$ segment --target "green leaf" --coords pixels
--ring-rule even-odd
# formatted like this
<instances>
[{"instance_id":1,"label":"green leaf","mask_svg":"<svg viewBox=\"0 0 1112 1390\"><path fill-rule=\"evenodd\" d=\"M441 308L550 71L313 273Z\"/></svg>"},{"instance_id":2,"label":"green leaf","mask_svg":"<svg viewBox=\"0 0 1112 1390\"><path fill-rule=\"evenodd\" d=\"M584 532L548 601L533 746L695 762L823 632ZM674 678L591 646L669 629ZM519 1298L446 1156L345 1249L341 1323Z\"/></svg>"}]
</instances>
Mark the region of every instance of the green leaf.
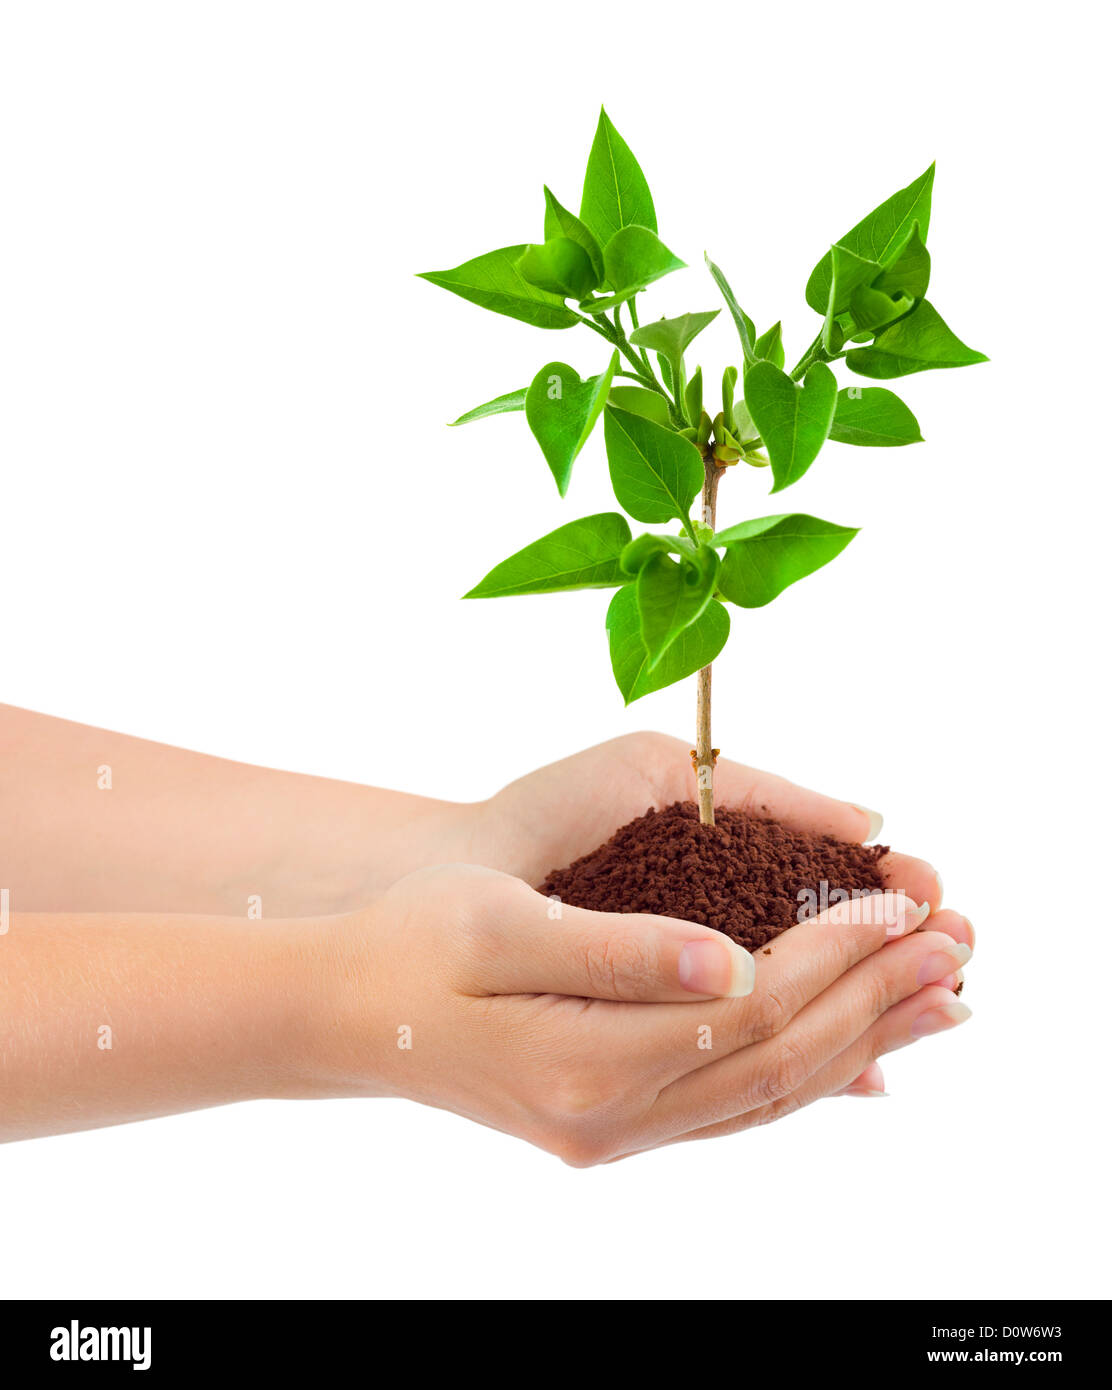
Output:
<instances>
[{"instance_id":1,"label":"green leaf","mask_svg":"<svg viewBox=\"0 0 1112 1390\"><path fill-rule=\"evenodd\" d=\"M621 554L621 570L635 578L655 555L680 555L683 548L679 535L653 535L651 531L646 531L644 535L639 535L630 541ZM684 541L691 546L691 541L684 537Z\"/></svg>"},{"instance_id":2,"label":"green leaf","mask_svg":"<svg viewBox=\"0 0 1112 1390\"><path fill-rule=\"evenodd\" d=\"M924 243L928 232L935 167L933 162L923 175L882 203L839 240L838 244L859 257L889 267L897 260L908 243L916 223ZM828 251L813 269L806 288L806 301L816 312L826 315L832 276L832 255Z\"/></svg>"},{"instance_id":3,"label":"green leaf","mask_svg":"<svg viewBox=\"0 0 1112 1390\"><path fill-rule=\"evenodd\" d=\"M647 523L659 523L673 519L686 520L692 503L702 486L704 478L702 456L697 448L674 432L640 416L608 406L605 412L604 430L612 484L618 503L632 516Z\"/></svg>"},{"instance_id":4,"label":"green leaf","mask_svg":"<svg viewBox=\"0 0 1112 1390\"><path fill-rule=\"evenodd\" d=\"M639 572L637 582L637 599L642 638L649 660L649 670L655 668L673 641L699 617L712 599L720 561L717 552L703 545L691 555L681 554L676 561L664 553L658 553L648 559Z\"/></svg>"},{"instance_id":5,"label":"green leaf","mask_svg":"<svg viewBox=\"0 0 1112 1390\"><path fill-rule=\"evenodd\" d=\"M585 588L611 587L627 583L627 577L620 568L620 555L632 537L627 521L618 513L601 513L568 523L519 551L496 566L464 598L480 598L540 593Z\"/></svg>"},{"instance_id":6,"label":"green leaf","mask_svg":"<svg viewBox=\"0 0 1112 1390\"><path fill-rule=\"evenodd\" d=\"M615 678L626 704L683 679L714 661L725 645L730 629L729 613L716 599L711 601L698 619L676 637L655 667L650 669L648 653L642 640L635 584L630 583L617 591L609 606L606 619L612 665Z\"/></svg>"},{"instance_id":7,"label":"green leaf","mask_svg":"<svg viewBox=\"0 0 1112 1390\"><path fill-rule=\"evenodd\" d=\"M718 577L718 588L726 598L742 607L753 608L764 606L791 584L822 567L839 554L857 533L857 528L841 527L804 514L784 514L744 522L716 534L714 546L725 545L727 552Z\"/></svg>"},{"instance_id":8,"label":"green leaf","mask_svg":"<svg viewBox=\"0 0 1112 1390\"><path fill-rule=\"evenodd\" d=\"M472 409L450 423L455 426L503 413L522 411L525 407L527 387L520 390L505 394Z\"/></svg>"},{"instance_id":9,"label":"green leaf","mask_svg":"<svg viewBox=\"0 0 1112 1390\"><path fill-rule=\"evenodd\" d=\"M703 393L702 372L701 365L696 370L685 390L684 397L684 408L688 422L693 425L697 425L701 418L703 411Z\"/></svg>"},{"instance_id":10,"label":"green leaf","mask_svg":"<svg viewBox=\"0 0 1112 1390\"><path fill-rule=\"evenodd\" d=\"M835 414L829 437L833 441L859 446L878 447L901 446L923 441L918 423L909 407L894 393L884 388L851 387L838 392Z\"/></svg>"},{"instance_id":11,"label":"green leaf","mask_svg":"<svg viewBox=\"0 0 1112 1390\"><path fill-rule=\"evenodd\" d=\"M555 295L580 299L591 293L599 282L593 268L591 260L584 248L570 238L559 236L539 245L529 245L517 265L521 274L530 284Z\"/></svg>"},{"instance_id":12,"label":"green leaf","mask_svg":"<svg viewBox=\"0 0 1112 1390\"><path fill-rule=\"evenodd\" d=\"M684 352L697 335L718 316L719 310L687 314L675 318L664 318L641 326L630 337L630 343L656 351L667 360L674 374L672 380L678 379Z\"/></svg>"},{"instance_id":13,"label":"green leaf","mask_svg":"<svg viewBox=\"0 0 1112 1390\"><path fill-rule=\"evenodd\" d=\"M604 277L604 265L601 247L589 228L577 217L559 202L546 185L544 189L546 204L544 227L545 240L549 240L562 236L570 239L582 247L590 259L594 270L596 283L601 283Z\"/></svg>"},{"instance_id":14,"label":"green leaf","mask_svg":"<svg viewBox=\"0 0 1112 1390\"><path fill-rule=\"evenodd\" d=\"M734 409L734 427L731 432L740 443L745 444L756 440L759 436L759 432L743 399L735 402Z\"/></svg>"},{"instance_id":15,"label":"green leaf","mask_svg":"<svg viewBox=\"0 0 1112 1390\"><path fill-rule=\"evenodd\" d=\"M861 257L844 246L834 245L830 251L831 280L822 336L823 346L827 353L839 353L843 340L843 323L857 291L872 282L883 271L879 263Z\"/></svg>"},{"instance_id":16,"label":"green leaf","mask_svg":"<svg viewBox=\"0 0 1112 1390\"><path fill-rule=\"evenodd\" d=\"M580 303L579 308L582 312L597 315L606 313L636 296L645 287L634 285L616 293L597 298L591 297Z\"/></svg>"},{"instance_id":17,"label":"green leaf","mask_svg":"<svg viewBox=\"0 0 1112 1390\"><path fill-rule=\"evenodd\" d=\"M652 197L645 177L632 153L609 119L603 107L588 161L579 216L594 235L599 245L605 247L616 232L625 226L638 225L656 232L657 222Z\"/></svg>"},{"instance_id":18,"label":"green leaf","mask_svg":"<svg viewBox=\"0 0 1112 1390\"><path fill-rule=\"evenodd\" d=\"M619 230L606 245L603 253L606 279L616 292L622 292L632 288L639 290L672 271L684 268L684 264L659 239L654 232L642 226L628 226Z\"/></svg>"},{"instance_id":19,"label":"green leaf","mask_svg":"<svg viewBox=\"0 0 1112 1390\"><path fill-rule=\"evenodd\" d=\"M722 397L723 417L727 429L734 431L734 401L738 372L736 367L728 366L724 371L722 383Z\"/></svg>"},{"instance_id":20,"label":"green leaf","mask_svg":"<svg viewBox=\"0 0 1112 1390\"><path fill-rule=\"evenodd\" d=\"M577 315L566 308L560 298L530 284L521 274L517 264L528 247L524 244L502 248L473 259L451 270L423 273L419 276L467 300L487 309L545 329L560 329L574 326L578 321Z\"/></svg>"},{"instance_id":21,"label":"green leaf","mask_svg":"<svg viewBox=\"0 0 1112 1390\"><path fill-rule=\"evenodd\" d=\"M670 426L671 420L668 400L656 390L649 390L636 386L614 384L610 391L609 402L618 408L651 420L665 427Z\"/></svg>"},{"instance_id":22,"label":"green leaf","mask_svg":"<svg viewBox=\"0 0 1112 1390\"><path fill-rule=\"evenodd\" d=\"M736 325L742 345L744 359L746 364L751 364L757 360L754 345L756 335L755 326L751 318L742 310L721 270L705 254L705 261L723 296Z\"/></svg>"},{"instance_id":23,"label":"green leaf","mask_svg":"<svg viewBox=\"0 0 1112 1390\"><path fill-rule=\"evenodd\" d=\"M931 265L930 256L921 236L917 223L905 248L889 269L885 270L873 287L894 296L905 295L911 299L921 299L926 293L929 284Z\"/></svg>"},{"instance_id":24,"label":"green leaf","mask_svg":"<svg viewBox=\"0 0 1112 1390\"><path fill-rule=\"evenodd\" d=\"M759 337L754 344L754 354L757 359L770 361L779 368L783 368L785 363L785 352L782 340L782 325L779 320L764 334Z\"/></svg>"},{"instance_id":25,"label":"green leaf","mask_svg":"<svg viewBox=\"0 0 1112 1390\"><path fill-rule=\"evenodd\" d=\"M615 351L605 373L582 381L573 368L559 361L551 362L542 367L528 389L525 404L527 421L540 446L556 482L561 497L565 496L574 462L585 443L605 405L618 362L618 355Z\"/></svg>"},{"instance_id":26,"label":"green leaf","mask_svg":"<svg viewBox=\"0 0 1112 1390\"><path fill-rule=\"evenodd\" d=\"M828 435L836 407L837 387L835 376L824 363L814 363L800 384L769 362L756 362L745 377L745 401L753 420L768 452L774 478L773 493L782 490L802 477L816 457Z\"/></svg>"},{"instance_id":27,"label":"green leaf","mask_svg":"<svg viewBox=\"0 0 1112 1390\"><path fill-rule=\"evenodd\" d=\"M849 309L855 292L860 286L870 284L883 273L883 268L879 262L860 256L845 246L838 244L831 247L831 287L826 309L827 323L831 322Z\"/></svg>"},{"instance_id":28,"label":"green leaf","mask_svg":"<svg viewBox=\"0 0 1112 1390\"><path fill-rule=\"evenodd\" d=\"M645 533L632 540L623 552L620 561L623 572L635 578L648 561L660 553L679 554L691 546L691 542L685 537Z\"/></svg>"},{"instance_id":29,"label":"green leaf","mask_svg":"<svg viewBox=\"0 0 1112 1390\"><path fill-rule=\"evenodd\" d=\"M913 309L915 303L905 295L895 298L883 291L870 286L861 286L854 292L851 308L855 327L866 331L871 336Z\"/></svg>"},{"instance_id":30,"label":"green leaf","mask_svg":"<svg viewBox=\"0 0 1112 1390\"><path fill-rule=\"evenodd\" d=\"M888 379L930 369L958 367L988 361L985 355L968 347L951 331L929 301L923 299L912 312L883 330L869 347L850 350L846 356L847 366L861 375L875 379Z\"/></svg>"}]
</instances>

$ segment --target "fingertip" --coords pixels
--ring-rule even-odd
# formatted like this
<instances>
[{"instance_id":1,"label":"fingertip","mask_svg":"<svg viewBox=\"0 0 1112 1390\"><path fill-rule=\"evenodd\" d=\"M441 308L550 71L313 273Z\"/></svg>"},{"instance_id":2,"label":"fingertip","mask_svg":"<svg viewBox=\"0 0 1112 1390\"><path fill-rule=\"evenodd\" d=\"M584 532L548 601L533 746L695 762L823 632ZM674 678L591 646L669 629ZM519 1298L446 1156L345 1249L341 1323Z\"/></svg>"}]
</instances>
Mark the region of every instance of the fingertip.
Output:
<instances>
[{"instance_id":1,"label":"fingertip","mask_svg":"<svg viewBox=\"0 0 1112 1390\"><path fill-rule=\"evenodd\" d=\"M854 809L864 817L866 822L865 831L862 837L862 842L866 843L872 841L879 835L884 823L884 818L882 814L862 805L855 803L850 803Z\"/></svg>"},{"instance_id":2,"label":"fingertip","mask_svg":"<svg viewBox=\"0 0 1112 1390\"><path fill-rule=\"evenodd\" d=\"M677 975L682 988L692 994L708 997L735 998L744 997L752 993L755 983L755 964L751 955L723 934L717 934L686 942L680 952L677 964Z\"/></svg>"}]
</instances>

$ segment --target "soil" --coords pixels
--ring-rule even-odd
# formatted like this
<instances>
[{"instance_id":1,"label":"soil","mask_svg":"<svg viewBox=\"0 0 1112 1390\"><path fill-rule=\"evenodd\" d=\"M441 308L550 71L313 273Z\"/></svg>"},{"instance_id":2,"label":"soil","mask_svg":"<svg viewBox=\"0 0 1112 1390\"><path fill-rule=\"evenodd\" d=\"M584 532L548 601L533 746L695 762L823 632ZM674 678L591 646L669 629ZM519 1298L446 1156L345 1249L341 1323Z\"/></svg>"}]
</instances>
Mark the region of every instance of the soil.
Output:
<instances>
[{"instance_id":1,"label":"soil","mask_svg":"<svg viewBox=\"0 0 1112 1390\"><path fill-rule=\"evenodd\" d=\"M702 826L694 802L678 802L661 810L652 809L619 829L609 841L567 867L552 871L538 890L574 906L603 911L652 913L698 922L723 932L745 949L769 951L768 943L798 921L842 900L842 893L877 891L885 886L878 866L888 847L846 843L833 837L793 830L774 820L734 810L716 809L716 826Z\"/></svg>"}]
</instances>

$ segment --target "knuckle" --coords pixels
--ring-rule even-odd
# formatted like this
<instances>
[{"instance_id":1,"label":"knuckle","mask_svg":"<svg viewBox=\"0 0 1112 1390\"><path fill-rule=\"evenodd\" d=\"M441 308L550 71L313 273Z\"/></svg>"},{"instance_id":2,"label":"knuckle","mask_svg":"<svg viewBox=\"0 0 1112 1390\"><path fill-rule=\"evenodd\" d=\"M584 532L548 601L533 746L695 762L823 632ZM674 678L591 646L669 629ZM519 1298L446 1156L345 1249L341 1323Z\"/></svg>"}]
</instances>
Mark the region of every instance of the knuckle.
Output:
<instances>
[{"instance_id":1,"label":"knuckle","mask_svg":"<svg viewBox=\"0 0 1112 1390\"><path fill-rule=\"evenodd\" d=\"M567 1166L583 1169L599 1165L611 1156L608 1147L593 1136L577 1133L569 1137L565 1137L554 1152Z\"/></svg>"},{"instance_id":2,"label":"knuckle","mask_svg":"<svg viewBox=\"0 0 1112 1390\"><path fill-rule=\"evenodd\" d=\"M865 1016L871 1020L877 1019L902 997L903 991L899 988L897 978L890 972L880 970L867 972L862 982L861 995L862 1010Z\"/></svg>"},{"instance_id":3,"label":"knuckle","mask_svg":"<svg viewBox=\"0 0 1112 1390\"><path fill-rule=\"evenodd\" d=\"M587 1074L575 1074L562 1079L549 1089L544 1107L549 1119L558 1124L570 1123L581 1127L597 1122L599 1116L610 1108L615 1099L614 1086L606 1078Z\"/></svg>"},{"instance_id":4,"label":"knuckle","mask_svg":"<svg viewBox=\"0 0 1112 1390\"><path fill-rule=\"evenodd\" d=\"M585 954L585 972L590 986L600 997L631 1001L643 1000L651 995L656 978L657 966L655 953L649 944L637 933L626 931L612 933L605 938L588 943Z\"/></svg>"},{"instance_id":5,"label":"knuckle","mask_svg":"<svg viewBox=\"0 0 1112 1390\"><path fill-rule=\"evenodd\" d=\"M551 1119L543 1126L539 1140L540 1147L553 1154L569 1166L582 1168L589 1167L602 1162L611 1155L611 1147L602 1128L590 1118L582 1116L565 1115L557 1119Z\"/></svg>"},{"instance_id":6,"label":"knuckle","mask_svg":"<svg viewBox=\"0 0 1112 1390\"><path fill-rule=\"evenodd\" d=\"M772 1123L800 1110L804 1107L805 1101L799 1094L794 1093L785 1096L767 1106L765 1110L761 1112L757 1120L758 1125L766 1125Z\"/></svg>"},{"instance_id":7,"label":"knuckle","mask_svg":"<svg viewBox=\"0 0 1112 1390\"><path fill-rule=\"evenodd\" d=\"M778 1105L788 1100L797 1090L809 1073L808 1059L805 1051L800 1045L785 1039L780 1042L775 1056L763 1070L756 1084L757 1101L764 1105Z\"/></svg>"},{"instance_id":8,"label":"knuckle","mask_svg":"<svg viewBox=\"0 0 1112 1390\"><path fill-rule=\"evenodd\" d=\"M767 1041L781 1032L785 1027L792 1016L793 1010L784 992L779 989L765 989L760 996L752 1001L753 1007L748 1019L748 1035L753 1042Z\"/></svg>"},{"instance_id":9,"label":"knuckle","mask_svg":"<svg viewBox=\"0 0 1112 1390\"><path fill-rule=\"evenodd\" d=\"M585 1167L601 1162L612 1154L615 1129L614 1114L621 1097L612 1078L598 1069L578 1066L564 1069L559 1075L546 1079L542 1106L540 1146L572 1166Z\"/></svg>"}]
</instances>

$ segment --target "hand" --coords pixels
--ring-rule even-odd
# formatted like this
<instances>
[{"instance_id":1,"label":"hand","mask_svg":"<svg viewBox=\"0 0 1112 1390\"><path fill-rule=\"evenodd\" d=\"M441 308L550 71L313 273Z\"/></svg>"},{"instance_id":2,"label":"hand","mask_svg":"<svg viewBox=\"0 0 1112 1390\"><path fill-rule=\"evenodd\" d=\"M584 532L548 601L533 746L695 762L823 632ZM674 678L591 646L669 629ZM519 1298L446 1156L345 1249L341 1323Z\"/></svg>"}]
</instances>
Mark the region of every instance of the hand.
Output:
<instances>
[{"instance_id":1,"label":"hand","mask_svg":"<svg viewBox=\"0 0 1112 1390\"><path fill-rule=\"evenodd\" d=\"M659 808L694 796L694 781L687 743L662 734L643 732L617 738L530 773L474 808L467 857L538 885L551 870L565 866L605 842L616 830L654 805ZM795 828L860 842L876 832L867 812L851 804L797 786L779 777L721 758L716 769L716 800L725 807L758 811ZM922 860L892 852L879 865L888 886L936 909L941 905L942 887L936 871ZM972 937L966 932L958 938L972 945Z\"/></svg>"},{"instance_id":2,"label":"hand","mask_svg":"<svg viewBox=\"0 0 1112 1390\"><path fill-rule=\"evenodd\" d=\"M553 904L518 879L485 868L451 866L419 871L398 882L371 907L325 927L329 985L319 1007L325 1026L308 1029L312 1054L302 1095L399 1095L449 1110L534 1143L576 1166L587 1166L677 1141L728 1133L771 1120L872 1077L875 1058L928 1033L951 1027L969 1013L945 986L968 957L967 923L953 912L938 913L930 930L919 930L924 915L911 899L892 892L845 902L784 932L771 955L752 957L712 929L659 916L595 913ZM611 813L619 819L642 809L627 799ZM601 820L585 836L606 834Z\"/></svg>"}]
</instances>

